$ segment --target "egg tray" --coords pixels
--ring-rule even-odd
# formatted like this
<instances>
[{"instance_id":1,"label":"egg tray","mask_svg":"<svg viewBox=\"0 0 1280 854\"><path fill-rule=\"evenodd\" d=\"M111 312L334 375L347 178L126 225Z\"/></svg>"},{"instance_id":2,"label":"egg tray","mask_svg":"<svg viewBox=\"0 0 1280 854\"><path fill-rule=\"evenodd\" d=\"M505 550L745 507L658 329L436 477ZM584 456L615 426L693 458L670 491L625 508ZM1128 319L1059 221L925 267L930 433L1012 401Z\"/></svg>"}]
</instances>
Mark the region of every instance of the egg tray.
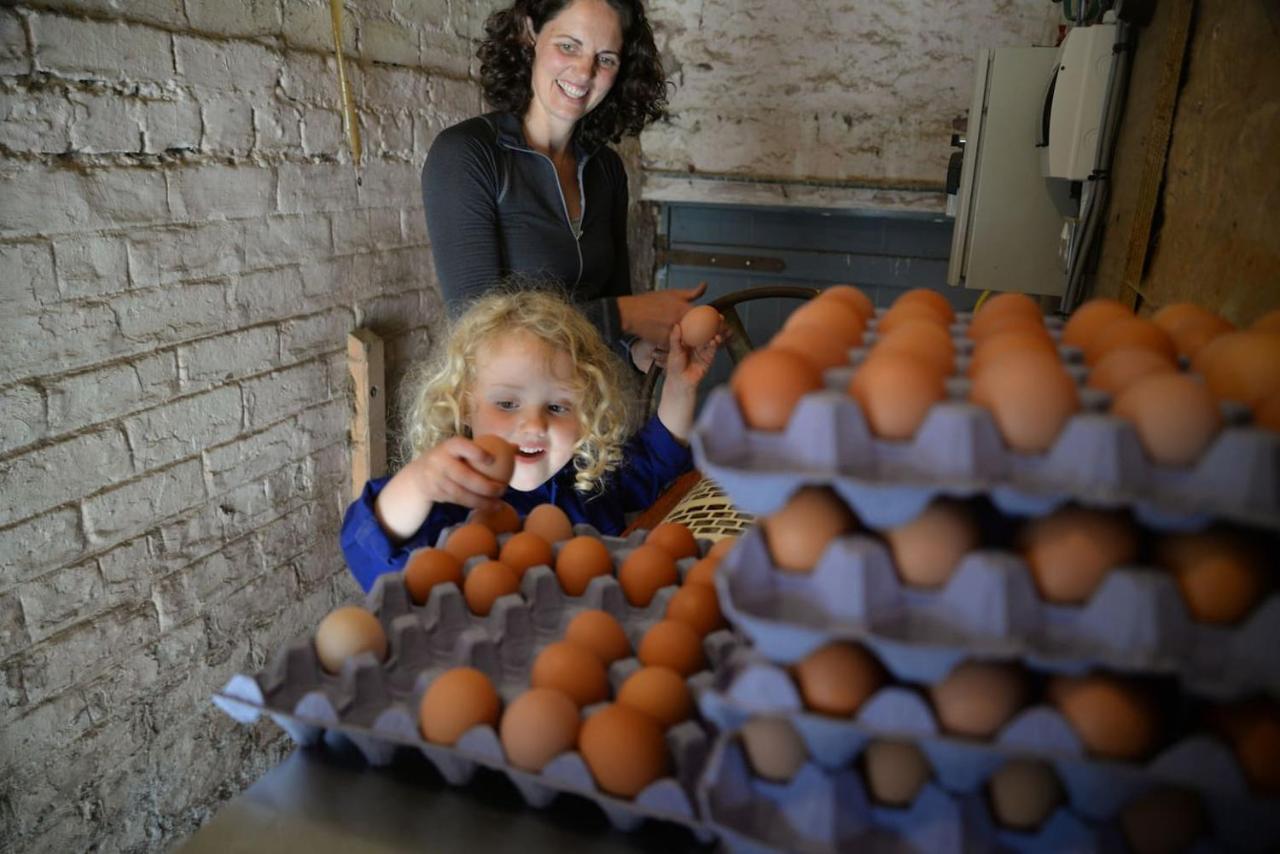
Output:
<instances>
[{"instance_id":1,"label":"egg tray","mask_svg":"<svg viewBox=\"0 0 1280 854\"><path fill-rule=\"evenodd\" d=\"M644 609L629 605L614 575L592 579L581 597L568 596L549 566L534 566L522 576L520 592L498 598L487 616L471 614L456 584L435 585L421 607L410 601L401 571L379 576L364 605L378 617L388 635L389 655L382 664L369 652L347 660L338 674L329 674L320 667L311 637L299 638L279 651L264 670L255 675L235 674L212 700L236 721L249 724L265 713L300 746L342 737L355 744L371 766L386 765L400 748L418 749L450 784L464 785L481 766L504 772L531 806L542 807L560 793L579 795L597 803L616 828L630 831L648 818L688 826L701 841L711 839L697 812L694 790L710 745L704 724L694 719L667 729L667 741L675 773L648 786L631 801L600 791L577 751L561 754L536 775L507 765L496 729L487 725L473 727L452 748L427 742L418 730L418 709L422 696L436 676L453 667L472 666L489 675L505 706L526 689L532 661L546 644L561 639L567 622L581 610L601 608L618 618L634 649L647 629L661 619L676 586L662 587ZM730 630L718 630L703 638L709 668L687 679L694 697L741 642ZM647 533L640 531L625 539L601 536L591 526L578 525L574 533L596 536L609 548L616 568ZM632 657L613 662L608 671L612 693L641 665ZM688 557L677 564L683 576L697 559ZM488 558L481 556L466 561L464 573ZM605 704L584 708L585 718Z\"/></svg>"},{"instance_id":2,"label":"egg tray","mask_svg":"<svg viewBox=\"0 0 1280 854\"><path fill-rule=\"evenodd\" d=\"M1131 424L1101 412L1083 411L1070 418L1050 450L1042 454L1015 453L1006 447L989 410L963 400L968 380L948 380L951 398L934 405L912 440L894 441L873 438L856 401L843 392L828 389L807 394L797 403L786 430L774 433L747 429L732 393L723 385L711 391L690 440L698 468L721 486L739 508L758 515L776 512L793 492L803 485L826 484L834 488L866 523L879 529L911 522L935 497L987 495L1001 511L1017 516L1042 515L1069 501L1102 508L1130 508L1138 521L1157 530L1197 530L1218 518L1269 530L1280 530L1280 434L1244 425L1226 425L1192 468L1174 468L1150 463Z\"/></svg>"},{"instance_id":3,"label":"egg tray","mask_svg":"<svg viewBox=\"0 0 1280 854\"><path fill-rule=\"evenodd\" d=\"M1128 850L1115 823L1083 820L1066 807L1059 807L1035 832L1016 832L995 824L981 792L959 794L946 791L932 782L926 784L909 806L897 809L874 803L857 768L851 765L833 770L808 762L786 783L767 781L754 775L736 732L718 735L699 789L702 812L727 849L742 854L801 852L805 854L834 854L838 852L957 854L999 851L1020 852L1057 851L1122 853ZM1191 847L1192 854L1219 850L1207 839Z\"/></svg>"},{"instance_id":4,"label":"egg tray","mask_svg":"<svg viewBox=\"0 0 1280 854\"><path fill-rule=\"evenodd\" d=\"M740 653L698 694L702 715L724 733L738 730L747 720L758 715L782 716L792 723L816 764L833 773L849 765L872 739L891 738L916 742L934 770L936 783L949 794L979 795L987 778L1013 758L1039 758L1049 763L1061 780L1070 812L1087 822L1110 822L1130 800L1158 786L1176 786L1196 791L1204 801L1218 835L1230 847L1248 851L1269 849L1280 844L1280 798L1252 793L1231 750L1217 738L1199 733L1179 738L1143 764L1089 757L1076 733L1060 712L1046 705L1035 705L1021 711L988 741L945 735L926 700L913 689L894 685L884 687L866 700L852 718L838 718L809 712L786 670L749 654Z\"/></svg>"},{"instance_id":5,"label":"egg tray","mask_svg":"<svg viewBox=\"0 0 1280 854\"><path fill-rule=\"evenodd\" d=\"M1271 593L1237 626L1215 626L1192 621L1171 574L1155 568L1128 567L1111 570L1091 599L1081 606L1053 605L1040 599L1030 569L1017 554L992 549L969 552L944 587L934 590L913 589L901 583L886 545L866 535L841 536L831 543L811 573L791 573L774 567L761 529L756 526L743 535L718 568L716 584L722 611L764 657L781 662L795 662L829 641L856 640L872 648L902 679L935 683L965 657L1018 660L1042 670L1078 674L1099 665L1118 671L1174 675L1191 692L1220 700L1235 699L1263 690L1280 699L1280 593Z\"/></svg>"}]
</instances>

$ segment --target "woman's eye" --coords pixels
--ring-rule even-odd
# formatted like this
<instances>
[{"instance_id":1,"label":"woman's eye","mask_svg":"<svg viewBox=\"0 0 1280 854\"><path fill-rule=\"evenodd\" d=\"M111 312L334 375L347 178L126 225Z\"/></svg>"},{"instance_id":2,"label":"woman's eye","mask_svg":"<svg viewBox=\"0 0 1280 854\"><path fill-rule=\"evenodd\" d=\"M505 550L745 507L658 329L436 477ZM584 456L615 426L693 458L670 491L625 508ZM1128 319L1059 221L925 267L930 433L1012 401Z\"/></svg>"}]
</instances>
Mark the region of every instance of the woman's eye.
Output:
<instances>
[{"instance_id":1,"label":"woman's eye","mask_svg":"<svg viewBox=\"0 0 1280 854\"><path fill-rule=\"evenodd\" d=\"M618 59L611 55L607 56L604 56L600 58L599 62L602 67L609 69L614 69L618 67Z\"/></svg>"},{"instance_id":2,"label":"woman's eye","mask_svg":"<svg viewBox=\"0 0 1280 854\"><path fill-rule=\"evenodd\" d=\"M577 46L573 43L561 43L560 48L563 52L569 53L575 51Z\"/></svg>"}]
</instances>

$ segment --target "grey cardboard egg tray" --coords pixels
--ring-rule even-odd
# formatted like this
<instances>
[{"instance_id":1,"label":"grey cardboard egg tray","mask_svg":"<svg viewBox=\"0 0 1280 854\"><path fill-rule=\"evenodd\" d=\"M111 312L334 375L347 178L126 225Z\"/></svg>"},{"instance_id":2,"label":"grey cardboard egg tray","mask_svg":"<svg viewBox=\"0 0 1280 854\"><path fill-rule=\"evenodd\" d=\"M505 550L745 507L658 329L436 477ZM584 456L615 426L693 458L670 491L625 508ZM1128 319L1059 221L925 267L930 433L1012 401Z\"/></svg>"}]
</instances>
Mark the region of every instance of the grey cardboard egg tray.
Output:
<instances>
[{"instance_id":1,"label":"grey cardboard egg tray","mask_svg":"<svg viewBox=\"0 0 1280 854\"><path fill-rule=\"evenodd\" d=\"M635 649L647 629L662 618L676 586L661 588L646 608L629 605L614 575L593 578L580 598L566 595L550 566L533 566L523 576L519 593L498 598L487 617L472 614L456 584L436 585L422 607L411 603L401 572L380 575L365 604L379 619L387 633L390 654L384 663L367 652L346 661L336 676L321 669L310 636L286 645L258 675L235 674L213 701L238 722L249 724L265 713L302 746L326 739L345 739L355 744L371 766L388 764L398 749L418 749L450 784L464 785L481 766L504 772L530 805L541 808L561 793L579 795L597 803L615 827L630 831L647 818L685 825L704 841L711 839L697 812L694 789L710 747L706 727L697 720L684 721L666 731L675 776L655 781L631 801L600 792L579 752L570 751L554 759L538 774L508 766L495 728L485 725L472 728L452 748L424 741L417 726L421 698L436 677L452 667L473 666L490 676L505 706L527 688L532 661L546 644L562 639L567 623L581 610L601 608L618 618ZM739 643L732 631L718 630L703 639L709 668L687 680L694 696ZM616 569L647 533L639 530L626 539L601 536L591 526L578 525L574 533L596 536L610 549ZM608 671L612 693L641 665L635 657L615 661ZM682 576L697 559L687 558L677 563ZM486 559L480 555L467 561L464 573ZM584 709L584 717L594 713L602 704Z\"/></svg>"},{"instance_id":2,"label":"grey cardboard egg tray","mask_svg":"<svg viewBox=\"0 0 1280 854\"><path fill-rule=\"evenodd\" d=\"M1040 598L1029 568L1017 554L993 549L974 551L963 558L946 586L935 590L914 589L901 583L887 547L875 537L857 534L836 538L809 574L775 569L760 527L749 529L722 562L715 578L722 611L766 658L793 663L831 640L857 640L872 648L902 679L934 683L967 657L1020 660L1043 670L1077 674L1099 664L1113 670L1175 675L1192 692L1221 700L1240 698L1261 689L1280 699L1280 593L1271 593L1237 626L1217 626L1193 622L1171 575L1157 568L1131 567L1112 569L1088 603L1077 606L1049 604Z\"/></svg>"},{"instance_id":3,"label":"grey cardboard egg tray","mask_svg":"<svg viewBox=\"0 0 1280 854\"><path fill-rule=\"evenodd\" d=\"M807 711L788 672L743 651L716 673L712 684L698 695L702 714L725 734L734 732L753 716L786 716L807 746L813 764L830 773L848 767L871 740L890 738L915 742L934 769L936 784L952 795L979 795L990 776L1012 758L1039 758L1049 763L1061 780L1071 814L1085 822L1110 823L1128 802L1156 787L1175 786L1198 792L1220 841L1241 851L1271 850L1280 843L1280 798L1252 793L1228 745L1211 736L1194 734L1179 739L1145 763L1091 758L1065 717L1047 705L1035 705L1020 712L989 742L943 734L926 700L913 689L888 684L865 701L853 718L837 718ZM710 765L702 786L708 820L715 822L716 767ZM723 779L718 784L731 790L744 785Z\"/></svg>"},{"instance_id":4,"label":"grey cardboard egg tray","mask_svg":"<svg viewBox=\"0 0 1280 854\"><path fill-rule=\"evenodd\" d=\"M873 437L856 401L841 390L826 389L805 395L797 404L784 432L748 430L732 393L724 386L711 391L691 437L698 469L717 482L740 508L755 515L773 513L802 485L829 484L874 528L894 527L914 519L935 497L988 495L1000 510L1013 515L1042 515L1069 501L1102 508L1130 508L1139 521L1158 530L1196 530L1217 519L1280 531L1280 434L1241 424L1227 424L1193 466L1184 469L1151 464L1132 426L1120 418L1086 409L1070 418L1050 450L1041 454L1015 453L1006 447L990 412L963 399L967 380L949 380L950 398L933 406L912 440L894 441Z\"/></svg>"}]
</instances>

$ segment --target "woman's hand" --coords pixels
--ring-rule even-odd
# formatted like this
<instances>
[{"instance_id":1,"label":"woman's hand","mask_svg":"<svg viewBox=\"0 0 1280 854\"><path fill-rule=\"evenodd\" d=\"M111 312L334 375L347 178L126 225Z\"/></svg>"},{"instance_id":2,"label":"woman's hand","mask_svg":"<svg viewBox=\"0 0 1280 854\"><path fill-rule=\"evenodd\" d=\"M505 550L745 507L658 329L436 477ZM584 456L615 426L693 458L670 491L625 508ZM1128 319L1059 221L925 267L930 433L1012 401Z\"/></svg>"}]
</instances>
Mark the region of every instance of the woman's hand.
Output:
<instances>
[{"instance_id":1,"label":"woman's hand","mask_svg":"<svg viewBox=\"0 0 1280 854\"><path fill-rule=\"evenodd\" d=\"M707 289L704 281L694 288L686 289L670 289L648 292L636 295L618 297L618 308L624 332L634 335L660 348L664 347L667 343L671 328L690 310L692 301L700 297Z\"/></svg>"},{"instance_id":2,"label":"woman's hand","mask_svg":"<svg viewBox=\"0 0 1280 854\"><path fill-rule=\"evenodd\" d=\"M697 348L691 348L684 344L680 327L677 323L669 333L665 375L657 413L664 426L680 441L687 442L692 425L698 386L707 374L717 350L724 339L724 332L719 332L709 341Z\"/></svg>"},{"instance_id":3,"label":"woman's hand","mask_svg":"<svg viewBox=\"0 0 1280 854\"><path fill-rule=\"evenodd\" d=\"M435 502L451 503L471 508L490 508L504 493L507 485L481 474L472 465L490 465L494 460L489 453L469 439L458 436L446 440L410 462L387 483L375 501L375 513L384 530L398 540L408 539L421 527Z\"/></svg>"}]
</instances>

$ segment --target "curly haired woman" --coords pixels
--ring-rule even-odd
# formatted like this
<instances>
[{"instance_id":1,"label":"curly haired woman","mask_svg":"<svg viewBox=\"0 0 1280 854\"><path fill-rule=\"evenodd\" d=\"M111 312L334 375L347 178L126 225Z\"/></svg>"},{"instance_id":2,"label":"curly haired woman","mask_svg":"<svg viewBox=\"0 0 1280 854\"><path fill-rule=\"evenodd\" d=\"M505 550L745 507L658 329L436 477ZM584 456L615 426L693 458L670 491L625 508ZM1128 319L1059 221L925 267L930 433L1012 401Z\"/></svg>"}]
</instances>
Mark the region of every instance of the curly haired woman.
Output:
<instances>
[{"instance_id":1,"label":"curly haired woman","mask_svg":"<svg viewBox=\"0 0 1280 854\"><path fill-rule=\"evenodd\" d=\"M512 6L494 13L486 22L486 37L478 51L485 99L494 110L441 131L432 145L422 175L424 203L437 274L451 316L509 273L549 276L568 288L575 302L611 345L633 341L632 358L643 369L653 348L665 348L670 331L702 289L672 290L632 295L627 242L627 176L620 157L607 145L639 131L664 114L667 83L641 0L517 0Z\"/></svg>"}]
</instances>

